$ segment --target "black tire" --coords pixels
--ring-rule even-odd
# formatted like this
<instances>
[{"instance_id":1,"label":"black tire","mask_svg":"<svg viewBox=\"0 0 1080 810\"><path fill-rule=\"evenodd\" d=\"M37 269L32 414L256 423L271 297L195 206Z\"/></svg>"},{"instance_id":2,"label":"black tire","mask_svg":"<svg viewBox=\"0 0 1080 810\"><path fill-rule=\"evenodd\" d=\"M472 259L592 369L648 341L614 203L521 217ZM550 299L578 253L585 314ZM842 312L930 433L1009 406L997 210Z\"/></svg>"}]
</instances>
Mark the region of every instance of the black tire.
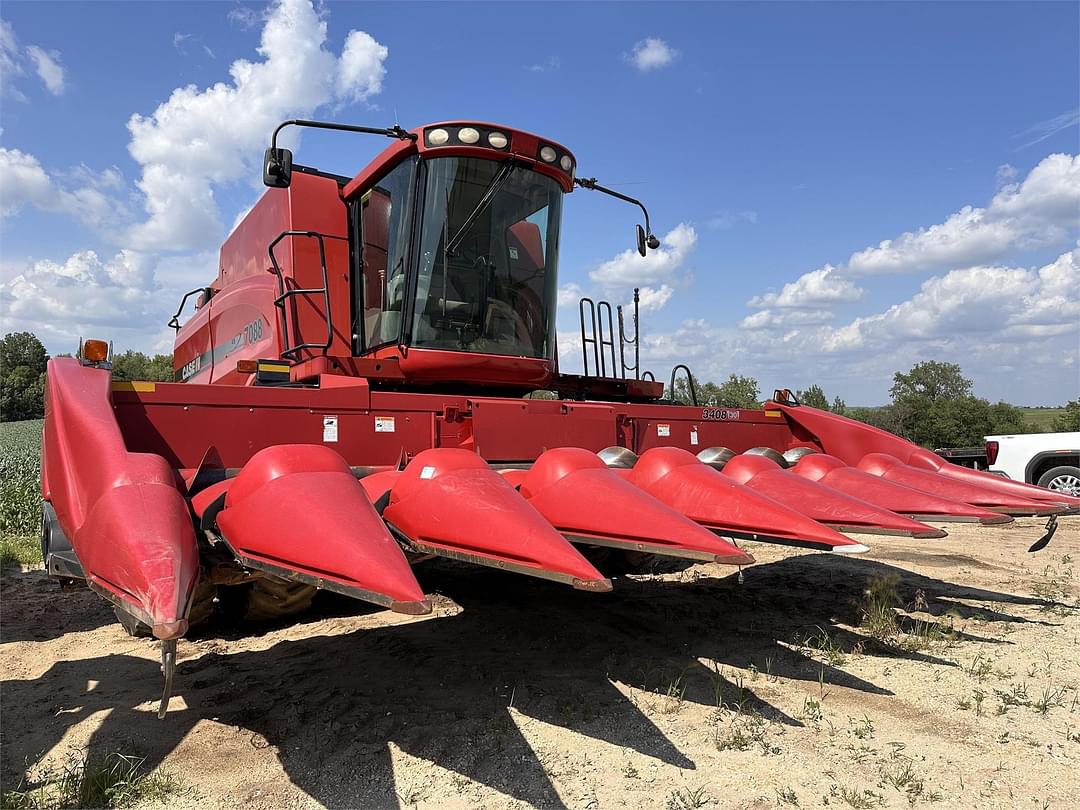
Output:
<instances>
[{"instance_id":1,"label":"black tire","mask_svg":"<svg viewBox=\"0 0 1080 810\"><path fill-rule=\"evenodd\" d=\"M195 591L191 607L188 615L189 629L197 627L208 622L214 614L217 591L217 587L201 577L195 587ZM114 613L119 623L127 634L134 637L145 638L152 636L152 631L150 627L137 619L131 614L114 607Z\"/></svg>"},{"instance_id":2,"label":"black tire","mask_svg":"<svg viewBox=\"0 0 1080 810\"><path fill-rule=\"evenodd\" d=\"M265 576L254 580L247 589L247 598L244 618L250 621L270 621L299 614L309 609L317 591L316 587L271 576Z\"/></svg>"},{"instance_id":3,"label":"black tire","mask_svg":"<svg viewBox=\"0 0 1080 810\"><path fill-rule=\"evenodd\" d=\"M1069 495L1080 496L1080 468L1064 465L1049 469L1041 475L1037 482L1038 486L1061 492Z\"/></svg>"}]
</instances>

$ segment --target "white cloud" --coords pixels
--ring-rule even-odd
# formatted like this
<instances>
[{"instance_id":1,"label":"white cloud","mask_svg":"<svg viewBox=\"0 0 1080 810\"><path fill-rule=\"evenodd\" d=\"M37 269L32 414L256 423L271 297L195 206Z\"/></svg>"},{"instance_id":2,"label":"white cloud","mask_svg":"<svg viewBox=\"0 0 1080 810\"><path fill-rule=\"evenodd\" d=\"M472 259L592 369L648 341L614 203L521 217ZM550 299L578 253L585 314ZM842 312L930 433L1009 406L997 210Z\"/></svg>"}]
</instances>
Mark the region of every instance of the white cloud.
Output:
<instances>
[{"instance_id":1,"label":"white cloud","mask_svg":"<svg viewBox=\"0 0 1080 810\"><path fill-rule=\"evenodd\" d=\"M353 30L348 35L340 58L337 82L337 93L340 98L352 101L362 101L381 91L386 72L384 62L388 55L388 48L382 45L364 31Z\"/></svg>"},{"instance_id":2,"label":"white cloud","mask_svg":"<svg viewBox=\"0 0 1080 810\"><path fill-rule=\"evenodd\" d=\"M274 127L286 118L307 116L332 99L359 101L380 90L387 50L363 31L350 31L341 60L325 48L327 25L307 0L280 0L268 11L258 50L261 61L236 60L230 67L231 80L200 90L193 85L179 88L149 116L134 114L127 124L132 137L128 149L143 171L137 184L144 197L148 219L132 228L126 242L139 250L188 250L219 243L223 233L213 187L254 175L261 159L261 151Z\"/></svg>"},{"instance_id":3,"label":"white cloud","mask_svg":"<svg viewBox=\"0 0 1080 810\"><path fill-rule=\"evenodd\" d=\"M20 51L14 30L10 23L0 19L0 97L8 97L20 101L25 101L26 97L15 85L15 78L24 74Z\"/></svg>"},{"instance_id":4,"label":"white cloud","mask_svg":"<svg viewBox=\"0 0 1080 810\"><path fill-rule=\"evenodd\" d=\"M237 6L229 11L227 15L227 20L243 30L249 30L255 28L261 20L262 16L254 10L250 8L242 6Z\"/></svg>"},{"instance_id":5,"label":"white cloud","mask_svg":"<svg viewBox=\"0 0 1080 810\"><path fill-rule=\"evenodd\" d=\"M101 335L108 339L133 335L151 326L153 313L158 307L148 286L151 276L150 259L144 255L129 251L121 251L107 261L102 261L94 251L81 251L61 263L44 260L30 263L3 285L6 329L27 329L56 345L73 344L79 337Z\"/></svg>"},{"instance_id":6,"label":"white cloud","mask_svg":"<svg viewBox=\"0 0 1080 810\"><path fill-rule=\"evenodd\" d=\"M674 281L677 271L683 266L697 242L697 234L692 225L680 223L663 237L659 248L649 251L645 257L640 256L635 249L629 249L603 263L589 274L591 280L608 290Z\"/></svg>"},{"instance_id":7,"label":"white cloud","mask_svg":"<svg viewBox=\"0 0 1080 810\"><path fill-rule=\"evenodd\" d=\"M775 311L771 309L763 309L744 318L739 322L739 328L746 330L773 329L801 325L815 325L827 323L834 318L832 311L821 309L796 309Z\"/></svg>"},{"instance_id":8,"label":"white cloud","mask_svg":"<svg viewBox=\"0 0 1080 810\"><path fill-rule=\"evenodd\" d=\"M568 307L576 307L584 293L582 287L575 282L570 282L559 286L557 296L557 304L559 308Z\"/></svg>"},{"instance_id":9,"label":"white cloud","mask_svg":"<svg viewBox=\"0 0 1080 810\"><path fill-rule=\"evenodd\" d=\"M1064 130L1080 125L1080 107L1066 112L1047 120L1040 122L1012 137L1022 138L1026 140L1019 149L1029 147L1049 138Z\"/></svg>"},{"instance_id":10,"label":"white cloud","mask_svg":"<svg viewBox=\"0 0 1080 810\"><path fill-rule=\"evenodd\" d=\"M669 64L677 57L679 52L671 47L661 38L650 37L636 43L629 58L638 69L644 72L661 68Z\"/></svg>"},{"instance_id":11,"label":"white cloud","mask_svg":"<svg viewBox=\"0 0 1080 810\"><path fill-rule=\"evenodd\" d=\"M1080 157L1054 153L1034 167L1022 183L1007 185L997 193L986 208L964 207L941 223L887 240L852 255L848 263L849 272L860 274L901 273L948 267L967 267L1001 258L1012 251L1061 244L1074 237L1080 224Z\"/></svg>"},{"instance_id":12,"label":"white cloud","mask_svg":"<svg viewBox=\"0 0 1080 810\"><path fill-rule=\"evenodd\" d=\"M1019 403L1048 404L1075 398L1080 372L1080 252L1079 247L1038 268L983 266L956 270L927 280L915 295L881 312L853 319L836 329L820 323L831 313L811 310L763 310L746 317L737 331L715 326L706 321L687 321L673 332L657 333L644 328L643 368L652 368L661 380L673 362L687 362L701 380L722 380L732 372L750 374L759 380L762 391L820 383L830 396L838 394L852 404L884 403L893 373L923 360L955 361L975 382L977 395Z\"/></svg>"},{"instance_id":13,"label":"white cloud","mask_svg":"<svg viewBox=\"0 0 1080 810\"><path fill-rule=\"evenodd\" d=\"M307 0L280 0L267 10L258 50L260 61L237 60L230 66L230 79L201 90L193 86L177 88L152 114L131 116L129 151L142 168L137 184L148 218L133 227L128 202L133 191L116 168L97 172L83 166L63 171L49 171L30 153L0 147L0 215L9 216L28 206L71 215L88 224L107 226L106 238L120 247L108 260L97 251L82 250L64 259L5 261L1 294L5 327L32 330L56 350L68 350L80 335L97 334L115 340L119 348L168 351L172 332L163 327L184 291L209 282L217 275L217 249L223 233L214 190L242 180L246 173L256 177L263 147L274 127L286 118L307 116L325 103L362 100L380 90L387 50L363 31L348 32L340 59L325 48L327 24ZM16 41L6 23L0 30L0 58L6 58ZM235 8L234 23L249 18Z\"/></svg>"},{"instance_id":14,"label":"white cloud","mask_svg":"<svg viewBox=\"0 0 1080 810\"><path fill-rule=\"evenodd\" d=\"M30 45L24 48L19 43L13 27L9 22L0 19L0 97L7 97L20 101L27 101L27 97L15 84L16 77L26 75L28 67L32 67L49 92L58 96L64 92L65 84L65 71L61 61L61 54L54 50L49 52L37 45Z\"/></svg>"},{"instance_id":15,"label":"white cloud","mask_svg":"<svg viewBox=\"0 0 1080 810\"><path fill-rule=\"evenodd\" d=\"M757 212L752 210L744 210L740 211L723 211L716 214L705 222L708 228L716 230L726 230L731 229L743 224L748 224L753 225L757 224L758 216Z\"/></svg>"},{"instance_id":16,"label":"white cloud","mask_svg":"<svg viewBox=\"0 0 1080 810\"><path fill-rule=\"evenodd\" d=\"M666 284L662 284L659 288L645 287L640 288L639 293L639 308L642 313L657 311L663 308L671 298L674 292L673 288ZM627 306L632 307L632 302Z\"/></svg>"},{"instance_id":17,"label":"white cloud","mask_svg":"<svg viewBox=\"0 0 1080 810\"><path fill-rule=\"evenodd\" d=\"M64 184L59 183L45 171L35 156L18 150L0 147L0 175L6 179L0 191L0 218L12 216L28 205L47 212L67 214L92 227L110 227L126 215L124 203L115 196L123 182L119 172L113 168L97 174L82 165L69 173Z\"/></svg>"},{"instance_id":18,"label":"white cloud","mask_svg":"<svg viewBox=\"0 0 1080 810\"><path fill-rule=\"evenodd\" d=\"M979 341L991 344L1009 337L1034 336L1049 334L1080 333L1080 248L1060 256L1055 262L1035 270L994 266L982 266L957 270L927 280L913 297L878 314L856 318L852 322L821 337L820 347L829 352L883 348L905 341ZM1046 349L1031 347L1038 353Z\"/></svg>"},{"instance_id":19,"label":"white cloud","mask_svg":"<svg viewBox=\"0 0 1080 810\"><path fill-rule=\"evenodd\" d=\"M26 54L32 62L37 73L49 92L57 96L61 95L64 91L65 83L65 71L60 61L60 54L56 51L48 52L36 45L31 45L26 50Z\"/></svg>"},{"instance_id":20,"label":"white cloud","mask_svg":"<svg viewBox=\"0 0 1080 810\"><path fill-rule=\"evenodd\" d=\"M822 268L804 274L795 281L785 284L779 293L770 292L753 298L747 304L752 307L768 307L791 308L819 307L825 304L857 301L865 292L849 279L844 277L836 267L826 265Z\"/></svg>"},{"instance_id":21,"label":"white cloud","mask_svg":"<svg viewBox=\"0 0 1080 810\"><path fill-rule=\"evenodd\" d=\"M557 56L552 56L542 62L533 64L526 66L526 70L536 73L544 73L558 70L561 66L561 59Z\"/></svg>"}]
</instances>

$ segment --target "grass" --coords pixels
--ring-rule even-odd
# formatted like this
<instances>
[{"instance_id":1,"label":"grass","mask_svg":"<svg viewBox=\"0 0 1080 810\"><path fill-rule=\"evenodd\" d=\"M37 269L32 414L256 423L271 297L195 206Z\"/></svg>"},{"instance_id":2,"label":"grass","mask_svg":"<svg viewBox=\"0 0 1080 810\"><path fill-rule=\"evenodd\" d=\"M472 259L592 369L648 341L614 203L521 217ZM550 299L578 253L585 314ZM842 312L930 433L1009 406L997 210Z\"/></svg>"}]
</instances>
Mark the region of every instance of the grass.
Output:
<instances>
[{"instance_id":1,"label":"grass","mask_svg":"<svg viewBox=\"0 0 1080 810\"><path fill-rule=\"evenodd\" d=\"M1022 407L1019 409L1023 412L1025 421L1031 425L1032 429L1036 432L1049 432L1053 430L1053 426L1057 418L1065 413L1065 408L1044 408Z\"/></svg>"},{"instance_id":2,"label":"grass","mask_svg":"<svg viewBox=\"0 0 1080 810\"><path fill-rule=\"evenodd\" d=\"M667 810L692 810L696 808L700 808L712 803L713 799L707 792L704 786L693 789L685 788L673 791L669 794L666 804Z\"/></svg>"},{"instance_id":3,"label":"grass","mask_svg":"<svg viewBox=\"0 0 1080 810\"><path fill-rule=\"evenodd\" d=\"M42 419L29 421L0 423L0 567L9 564L36 565L41 563L38 536L40 528L41 512L40 477L40 442Z\"/></svg>"},{"instance_id":4,"label":"grass","mask_svg":"<svg viewBox=\"0 0 1080 810\"><path fill-rule=\"evenodd\" d=\"M118 753L111 753L103 757L83 758L73 752L61 766L41 768L35 776L25 778L18 788L4 792L0 798L0 807L4 810L65 810L69 808L123 808L142 802L162 802L186 789L177 778L167 772L144 772L145 759Z\"/></svg>"},{"instance_id":5,"label":"grass","mask_svg":"<svg viewBox=\"0 0 1080 810\"><path fill-rule=\"evenodd\" d=\"M898 593L900 578L896 575L874 577L868 585L859 608L862 616L861 627L873 639L886 648L906 652L915 652L927 649L938 643L951 640L954 636L952 628L936 620L928 621L913 618L898 610L901 603ZM918 594L913 607L918 610L925 605L925 598Z\"/></svg>"}]
</instances>

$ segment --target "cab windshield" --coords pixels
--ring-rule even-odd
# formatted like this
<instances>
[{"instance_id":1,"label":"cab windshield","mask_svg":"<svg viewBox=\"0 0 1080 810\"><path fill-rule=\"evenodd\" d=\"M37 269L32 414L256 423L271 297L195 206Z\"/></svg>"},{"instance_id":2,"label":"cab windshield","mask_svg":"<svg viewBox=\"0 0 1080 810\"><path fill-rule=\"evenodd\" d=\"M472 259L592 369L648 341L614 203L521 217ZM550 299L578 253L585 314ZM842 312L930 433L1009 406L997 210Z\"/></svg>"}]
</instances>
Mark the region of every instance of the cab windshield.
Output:
<instances>
[{"instance_id":1,"label":"cab windshield","mask_svg":"<svg viewBox=\"0 0 1080 810\"><path fill-rule=\"evenodd\" d=\"M426 161L425 192L421 215L420 254L411 340L414 347L541 358L552 355L557 275L556 269L562 190L556 181L522 165L475 158L444 157Z\"/></svg>"}]
</instances>

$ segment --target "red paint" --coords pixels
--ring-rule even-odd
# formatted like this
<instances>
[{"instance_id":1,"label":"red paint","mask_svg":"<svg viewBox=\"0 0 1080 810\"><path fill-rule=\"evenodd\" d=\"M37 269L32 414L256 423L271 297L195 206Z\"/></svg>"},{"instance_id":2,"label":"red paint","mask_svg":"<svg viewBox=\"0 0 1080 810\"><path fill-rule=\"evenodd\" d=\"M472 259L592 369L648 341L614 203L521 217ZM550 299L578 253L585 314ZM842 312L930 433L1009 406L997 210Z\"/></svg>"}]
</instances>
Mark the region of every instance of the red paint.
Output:
<instances>
[{"instance_id":1,"label":"red paint","mask_svg":"<svg viewBox=\"0 0 1080 810\"><path fill-rule=\"evenodd\" d=\"M501 477L478 456L465 450L434 449L422 452L399 474L383 473L380 483L391 483L389 503L382 514L385 519L423 549L450 556L464 556L475 562L573 583L596 585L607 582L603 576ZM377 482L368 483L370 494Z\"/></svg>"},{"instance_id":2,"label":"red paint","mask_svg":"<svg viewBox=\"0 0 1080 810\"><path fill-rule=\"evenodd\" d=\"M643 454L627 477L632 483L693 520L721 533L752 534L763 541L806 546L828 550L862 545L767 497L736 483L700 461L689 452L676 448L656 448Z\"/></svg>"},{"instance_id":3,"label":"red paint","mask_svg":"<svg viewBox=\"0 0 1080 810\"><path fill-rule=\"evenodd\" d=\"M718 537L664 504L651 497L605 466L596 454L580 448L559 448L542 453L530 470L517 476L521 495L559 531L580 538L595 538L609 545L637 550L636 544L648 544L649 550L672 556L708 557L717 562L740 565L752 564L753 558L729 542Z\"/></svg>"},{"instance_id":4,"label":"red paint","mask_svg":"<svg viewBox=\"0 0 1080 810\"><path fill-rule=\"evenodd\" d=\"M1012 522L1011 517L959 501L947 499L867 473L847 465L838 458L825 454L811 454L800 459L792 469L794 473L810 480L822 483L835 490L863 498L899 514L917 516L924 520L944 518L989 524L998 524Z\"/></svg>"},{"instance_id":5,"label":"red paint","mask_svg":"<svg viewBox=\"0 0 1080 810\"><path fill-rule=\"evenodd\" d=\"M906 465L896 458L885 453L869 453L862 457L857 465L858 469L893 482L913 487L940 497L963 501L970 504L1012 515L1045 515L1061 513L1062 508L1052 504L994 492L979 485L972 484L927 470Z\"/></svg>"},{"instance_id":6,"label":"red paint","mask_svg":"<svg viewBox=\"0 0 1080 810\"><path fill-rule=\"evenodd\" d=\"M43 458L51 502L91 584L109 594L169 636L185 633L188 601L199 572L198 553L187 504L175 486L174 470L160 456L129 451L109 401L110 373L83 366L75 358L55 358L50 361L46 384L46 409Z\"/></svg>"},{"instance_id":7,"label":"red paint","mask_svg":"<svg viewBox=\"0 0 1080 810\"><path fill-rule=\"evenodd\" d=\"M821 523L840 528L875 533L906 535L918 538L938 538L946 536L944 532L900 515L867 501L832 489L828 486L799 476L782 468L769 458L756 455L739 455L727 462L721 471L724 475Z\"/></svg>"},{"instance_id":8,"label":"red paint","mask_svg":"<svg viewBox=\"0 0 1080 810\"><path fill-rule=\"evenodd\" d=\"M260 451L244 468L226 491L225 506L216 520L227 543L242 557L337 584L343 591L358 598L408 613L425 613L431 611L405 557L343 459L328 448L309 445L280 445Z\"/></svg>"}]
</instances>

